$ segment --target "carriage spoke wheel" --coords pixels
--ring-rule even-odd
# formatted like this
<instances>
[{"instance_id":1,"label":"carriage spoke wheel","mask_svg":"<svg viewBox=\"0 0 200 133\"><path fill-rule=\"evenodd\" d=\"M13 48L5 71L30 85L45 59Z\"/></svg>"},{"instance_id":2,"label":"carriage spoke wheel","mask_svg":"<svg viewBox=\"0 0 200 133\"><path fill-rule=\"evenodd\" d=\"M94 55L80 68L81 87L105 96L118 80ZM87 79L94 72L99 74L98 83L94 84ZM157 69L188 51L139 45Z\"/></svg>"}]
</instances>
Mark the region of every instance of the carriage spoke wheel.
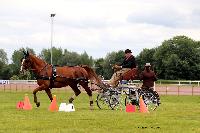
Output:
<instances>
[{"instance_id":1,"label":"carriage spoke wheel","mask_svg":"<svg viewBox=\"0 0 200 133\"><path fill-rule=\"evenodd\" d=\"M150 92L146 92L143 96L144 103L147 105L149 111L153 111L157 109L158 105L158 100L156 96L154 96L154 94Z\"/></svg>"},{"instance_id":2,"label":"carriage spoke wheel","mask_svg":"<svg viewBox=\"0 0 200 133\"><path fill-rule=\"evenodd\" d=\"M131 104L136 106L139 111L139 101L135 99L134 100L129 98L130 97L126 96L124 104L125 104L126 107L127 104Z\"/></svg>"},{"instance_id":3,"label":"carriage spoke wheel","mask_svg":"<svg viewBox=\"0 0 200 133\"><path fill-rule=\"evenodd\" d=\"M110 96L110 106L113 111L114 109L117 110L124 110L126 106L126 103L124 102L126 99L126 95L124 95L118 92L119 93Z\"/></svg>"},{"instance_id":4,"label":"carriage spoke wheel","mask_svg":"<svg viewBox=\"0 0 200 133\"><path fill-rule=\"evenodd\" d=\"M110 103L109 105L110 96L108 95L105 94L107 93L99 93L97 96L96 102L99 109L110 109Z\"/></svg>"},{"instance_id":5,"label":"carriage spoke wheel","mask_svg":"<svg viewBox=\"0 0 200 133\"><path fill-rule=\"evenodd\" d=\"M117 107L120 103L120 99L119 95L111 95L110 98L109 103L112 110L114 110L116 107L117 109Z\"/></svg>"}]
</instances>

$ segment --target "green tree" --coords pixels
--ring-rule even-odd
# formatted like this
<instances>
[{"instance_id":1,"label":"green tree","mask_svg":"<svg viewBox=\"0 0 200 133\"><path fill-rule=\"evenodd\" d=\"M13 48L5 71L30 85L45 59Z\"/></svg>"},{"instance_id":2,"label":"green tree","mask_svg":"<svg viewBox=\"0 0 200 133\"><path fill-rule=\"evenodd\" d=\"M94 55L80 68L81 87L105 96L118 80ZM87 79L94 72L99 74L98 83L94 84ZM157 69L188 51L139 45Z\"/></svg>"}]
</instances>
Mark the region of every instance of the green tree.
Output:
<instances>
[{"instance_id":1,"label":"green tree","mask_svg":"<svg viewBox=\"0 0 200 133\"><path fill-rule=\"evenodd\" d=\"M6 79L7 78L7 74L5 72L6 70L5 69L7 68L8 64L8 60L6 52L2 49L0 49L0 79Z\"/></svg>"},{"instance_id":2,"label":"green tree","mask_svg":"<svg viewBox=\"0 0 200 133\"><path fill-rule=\"evenodd\" d=\"M104 63L104 59L102 58L100 58L94 61L95 66L94 64L94 67L96 68L94 68L97 74L98 75L102 75L103 77L104 73L104 68L103 67Z\"/></svg>"},{"instance_id":3,"label":"green tree","mask_svg":"<svg viewBox=\"0 0 200 133\"><path fill-rule=\"evenodd\" d=\"M68 66L74 66L82 64L81 63L80 55L78 53L74 52L70 52L66 49L65 48L64 53L62 59L59 61L61 61L61 65L63 66L67 65Z\"/></svg>"},{"instance_id":4,"label":"green tree","mask_svg":"<svg viewBox=\"0 0 200 133\"><path fill-rule=\"evenodd\" d=\"M65 65L70 66L82 65L82 64L90 66L90 67L93 66L93 58L90 56L85 52L83 54L79 55L79 54L75 52L71 52L66 49L64 51L64 55L63 53L62 58L60 58L59 62L60 62L59 64L63 66Z\"/></svg>"},{"instance_id":5,"label":"green tree","mask_svg":"<svg viewBox=\"0 0 200 133\"><path fill-rule=\"evenodd\" d=\"M14 75L9 79L12 80L20 80L19 76L15 75Z\"/></svg>"},{"instance_id":6,"label":"green tree","mask_svg":"<svg viewBox=\"0 0 200 133\"><path fill-rule=\"evenodd\" d=\"M200 78L198 73L197 75L197 71L200 71L199 67L200 61L200 54L199 50L200 46L200 43L193 40L185 36L177 36L171 39L167 40L165 40L162 44L162 45L157 48L153 57L156 63L156 67L159 77L165 79L178 79L195 80Z\"/></svg>"},{"instance_id":7,"label":"green tree","mask_svg":"<svg viewBox=\"0 0 200 133\"><path fill-rule=\"evenodd\" d=\"M8 64L8 62L7 53L2 49L0 49L0 63L4 64Z\"/></svg>"},{"instance_id":8,"label":"green tree","mask_svg":"<svg viewBox=\"0 0 200 133\"><path fill-rule=\"evenodd\" d=\"M156 63L153 57L154 54L156 50L155 48L149 49L145 49L147 48L143 49L143 51L141 51L139 55L136 57L136 61L140 72L141 71L145 68L144 67L145 63L151 63L153 70Z\"/></svg>"},{"instance_id":9,"label":"green tree","mask_svg":"<svg viewBox=\"0 0 200 133\"><path fill-rule=\"evenodd\" d=\"M52 50L52 64L57 65L61 65L62 64L60 60L62 60L62 56L63 56L62 52L63 52L61 48L57 48L53 47ZM44 60L49 64L51 64L51 49L43 49L41 52L40 57Z\"/></svg>"},{"instance_id":10,"label":"green tree","mask_svg":"<svg viewBox=\"0 0 200 133\"><path fill-rule=\"evenodd\" d=\"M104 71L104 75L103 75L105 79L110 79L113 73L112 66L115 64L121 64L124 58L124 52L121 50L117 52L112 52L107 54L105 58L105 60L103 66Z\"/></svg>"},{"instance_id":11,"label":"green tree","mask_svg":"<svg viewBox=\"0 0 200 133\"><path fill-rule=\"evenodd\" d=\"M93 66L93 60L91 56L89 57L87 53L85 51L84 53L80 55L80 63L86 65L91 66L89 67Z\"/></svg>"}]
</instances>

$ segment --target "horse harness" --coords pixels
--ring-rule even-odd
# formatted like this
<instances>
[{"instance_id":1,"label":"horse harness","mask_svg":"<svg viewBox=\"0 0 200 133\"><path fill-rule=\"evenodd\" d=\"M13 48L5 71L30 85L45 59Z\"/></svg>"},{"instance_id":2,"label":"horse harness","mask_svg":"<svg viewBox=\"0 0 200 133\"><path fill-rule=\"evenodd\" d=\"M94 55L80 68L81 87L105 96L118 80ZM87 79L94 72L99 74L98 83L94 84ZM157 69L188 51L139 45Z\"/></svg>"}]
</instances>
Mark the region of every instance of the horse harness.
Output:
<instances>
[{"instance_id":1,"label":"horse harness","mask_svg":"<svg viewBox=\"0 0 200 133\"><path fill-rule=\"evenodd\" d=\"M65 79L65 80L69 79L73 79L74 78L65 77L61 75L57 75L57 71L56 66L58 65L51 65L52 69L52 73L50 77L48 76L42 75L40 76L39 74L44 70L46 70L46 75L48 75L47 70L48 66L47 68L48 64L44 66L45 67L40 70L38 75L37 76L36 74L36 79L39 80L50 80L50 84L49 87L51 90L54 85L54 82L58 82L62 83L66 81L56 81L56 77L60 77ZM73 80L82 81L80 80L85 80L85 82L89 82L87 81L89 80L83 77L78 77L80 78L76 78ZM78 75L76 73L75 71L75 75ZM72 67L71 65L70 67Z\"/></svg>"}]
</instances>

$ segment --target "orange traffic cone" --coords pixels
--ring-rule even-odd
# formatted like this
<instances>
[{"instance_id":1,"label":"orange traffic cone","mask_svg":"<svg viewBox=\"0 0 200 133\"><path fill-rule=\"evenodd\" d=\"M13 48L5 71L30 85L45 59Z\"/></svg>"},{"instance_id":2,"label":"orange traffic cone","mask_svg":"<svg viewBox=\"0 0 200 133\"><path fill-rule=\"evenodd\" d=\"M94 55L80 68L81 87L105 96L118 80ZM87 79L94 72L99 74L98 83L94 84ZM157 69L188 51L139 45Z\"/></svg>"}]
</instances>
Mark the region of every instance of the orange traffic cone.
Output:
<instances>
[{"instance_id":1,"label":"orange traffic cone","mask_svg":"<svg viewBox=\"0 0 200 133\"><path fill-rule=\"evenodd\" d=\"M23 109L26 110L31 110L32 108L32 106L30 102L29 98L27 94L25 94L24 102Z\"/></svg>"},{"instance_id":2,"label":"orange traffic cone","mask_svg":"<svg viewBox=\"0 0 200 133\"><path fill-rule=\"evenodd\" d=\"M148 108L147 109L146 105L143 100L142 95L139 100L140 108L140 112L143 113L149 113Z\"/></svg>"},{"instance_id":3,"label":"orange traffic cone","mask_svg":"<svg viewBox=\"0 0 200 133\"><path fill-rule=\"evenodd\" d=\"M136 110L135 105L129 104L127 104L126 107L126 112L135 112Z\"/></svg>"},{"instance_id":4,"label":"orange traffic cone","mask_svg":"<svg viewBox=\"0 0 200 133\"><path fill-rule=\"evenodd\" d=\"M23 101L19 101L16 106L17 109L23 109L24 103Z\"/></svg>"},{"instance_id":5,"label":"orange traffic cone","mask_svg":"<svg viewBox=\"0 0 200 133\"><path fill-rule=\"evenodd\" d=\"M49 107L49 111L58 111L58 106L56 100L56 95L54 95L53 99Z\"/></svg>"}]
</instances>

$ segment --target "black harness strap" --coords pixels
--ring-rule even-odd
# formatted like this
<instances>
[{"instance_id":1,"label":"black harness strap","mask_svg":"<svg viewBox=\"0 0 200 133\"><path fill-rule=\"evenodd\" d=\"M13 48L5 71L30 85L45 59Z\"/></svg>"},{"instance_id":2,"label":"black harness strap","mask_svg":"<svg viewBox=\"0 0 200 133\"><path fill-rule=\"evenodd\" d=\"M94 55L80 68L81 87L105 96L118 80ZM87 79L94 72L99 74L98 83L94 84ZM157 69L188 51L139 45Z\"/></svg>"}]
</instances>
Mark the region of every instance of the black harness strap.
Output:
<instances>
[{"instance_id":1,"label":"black harness strap","mask_svg":"<svg viewBox=\"0 0 200 133\"><path fill-rule=\"evenodd\" d=\"M56 66L52 65L52 75L50 79L50 83L49 87L51 90L54 85L54 82L57 76L56 70Z\"/></svg>"},{"instance_id":2,"label":"black harness strap","mask_svg":"<svg viewBox=\"0 0 200 133\"><path fill-rule=\"evenodd\" d=\"M56 70L56 66L52 65L52 74L49 78L49 76L44 76L45 75L39 76L37 74L36 79L39 80L37 79L46 80L50 80L50 83L49 88L51 88L51 90L54 85L54 81L57 76ZM47 65L42 69L41 68L40 72L46 68L46 74L47 75L48 75L47 72L47 67L46 67Z\"/></svg>"}]
</instances>

